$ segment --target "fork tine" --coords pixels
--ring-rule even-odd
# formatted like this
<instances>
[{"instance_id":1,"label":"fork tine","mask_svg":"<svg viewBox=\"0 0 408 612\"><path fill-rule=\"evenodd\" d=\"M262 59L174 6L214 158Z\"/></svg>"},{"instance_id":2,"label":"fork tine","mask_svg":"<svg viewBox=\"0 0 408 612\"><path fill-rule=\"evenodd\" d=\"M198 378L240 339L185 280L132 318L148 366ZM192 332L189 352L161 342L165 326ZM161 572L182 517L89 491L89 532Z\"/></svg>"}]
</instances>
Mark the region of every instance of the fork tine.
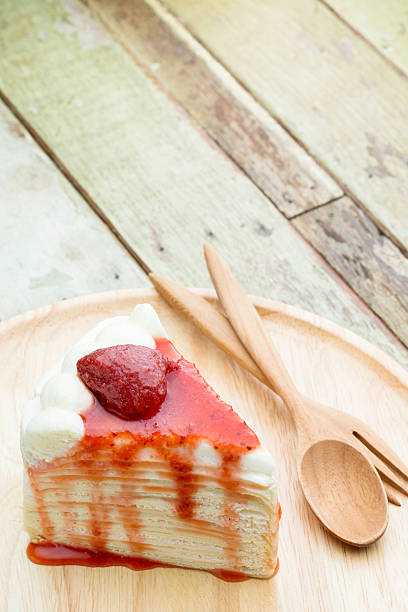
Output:
<instances>
[{"instance_id":1,"label":"fork tine","mask_svg":"<svg viewBox=\"0 0 408 612\"><path fill-rule=\"evenodd\" d=\"M387 497L389 502L395 505L400 507L401 503L397 497L395 496L390 487L386 482L383 482Z\"/></svg>"},{"instance_id":2,"label":"fork tine","mask_svg":"<svg viewBox=\"0 0 408 612\"><path fill-rule=\"evenodd\" d=\"M405 482L395 475L384 461L377 456L373 451L365 445L363 440L356 436L356 437L360 442L361 446L359 450L364 453L371 462L372 462L382 478L386 480L394 486L398 490L408 496L408 489Z\"/></svg>"},{"instance_id":3,"label":"fork tine","mask_svg":"<svg viewBox=\"0 0 408 612\"><path fill-rule=\"evenodd\" d=\"M383 439L379 436L364 423L361 422L361 426L359 422L358 431L353 431L354 436L358 439L371 451L386 463L389 467L394 469L403 476L408 479L408 468Z\"/></svg>"}]
</instances>

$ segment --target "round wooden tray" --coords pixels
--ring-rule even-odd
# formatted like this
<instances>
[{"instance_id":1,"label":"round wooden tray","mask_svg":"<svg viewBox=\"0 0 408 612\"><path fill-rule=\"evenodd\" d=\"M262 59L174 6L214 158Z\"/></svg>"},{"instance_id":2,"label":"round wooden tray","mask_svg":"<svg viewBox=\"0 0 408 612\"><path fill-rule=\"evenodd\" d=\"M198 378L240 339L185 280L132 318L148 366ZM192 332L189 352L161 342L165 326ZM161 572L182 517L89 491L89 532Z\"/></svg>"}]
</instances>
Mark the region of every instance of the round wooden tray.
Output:
<instances>
[{"instance_id":1,"label":"round wooden tray","mask_svg":"<svg viewBox=\"0 0 408 612\"><path fill-rule=\"evenodd\" d=\"M2 529L2 545L0 549L0 590L9 610L37 612L161 610L188 611L282 610L293 612L308 610L402 610L408 601L408 500L401 495L402 508L390 506L390 524L383 538L369 549L354 549L339 542L326 533L309 510L298 484L295 465L295 432L287 411L276 396L239 367L164 302L154 290L142 289L105 293L68 300L21 315L0 324L1 418L1 469L0 514ZM154 306L178 349L197 366L215 390L241 414L275 456L278 468L279 495L283 511L279 550L281 568L276 578L268 581L251 580L237 584L224 583L204 572L173 569L158 569L137 573L123 568L42 567L31 564L24 555L28 537L22 530L21 505L22 464L19 449L19 415L22 402L32 394L35 382L60 355L91 326L106 316L129 313L135 304L147 301ZM408 374L395 362L381 351L343 328L297 308L259 298L253 298L282 357L300 390L310 397L361 417L394 448L404 461L408 464ZM213 301L214 293L207 290L196 291Z\"/></svg>"}]
</instances>

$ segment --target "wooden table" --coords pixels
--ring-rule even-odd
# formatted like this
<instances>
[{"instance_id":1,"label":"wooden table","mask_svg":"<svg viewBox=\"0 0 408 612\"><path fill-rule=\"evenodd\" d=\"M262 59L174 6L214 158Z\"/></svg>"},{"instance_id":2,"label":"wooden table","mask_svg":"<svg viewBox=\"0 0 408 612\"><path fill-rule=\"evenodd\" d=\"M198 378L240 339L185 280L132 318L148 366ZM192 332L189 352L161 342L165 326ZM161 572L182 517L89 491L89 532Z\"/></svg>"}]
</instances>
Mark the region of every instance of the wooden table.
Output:
<instances>
[{"instance_id":1,"label":"wooden table","mask_svg":"<svg viewBox=\"0 0 408 612\"><path fill-rule=\"evenodd\" d=\"M299 306L345 326L383 349L403 365L408 367L408 45L408 8L403 0L215 0L200 1L182 0L0 0L0 264L1 268L0 317L4 319L40 305L77 295L127 287L149 286L147 273L150 269L192 286L210 287L202 253L202 242L211 241L228 261L249 292Z\"/></svg>"},{"instance_id":2,"label":"wooden table","mask_svg":"<svg viewBox=\"0 0 408 612\"><path fill-rule=\"evenodd\" d=\"M408 12L404 3L339 0L210 0L206 2L141 0L40 0L0 0L0 195L2 234L0 257L2 270L0 317L5 318L46 303L80 294L149 284L146 273L150 268L189 285L210 286L202 255L203 240L213 241L250 292L301 306L358 332L407 366L408 318L408 123Z\"/></svg>"}]
</instances>

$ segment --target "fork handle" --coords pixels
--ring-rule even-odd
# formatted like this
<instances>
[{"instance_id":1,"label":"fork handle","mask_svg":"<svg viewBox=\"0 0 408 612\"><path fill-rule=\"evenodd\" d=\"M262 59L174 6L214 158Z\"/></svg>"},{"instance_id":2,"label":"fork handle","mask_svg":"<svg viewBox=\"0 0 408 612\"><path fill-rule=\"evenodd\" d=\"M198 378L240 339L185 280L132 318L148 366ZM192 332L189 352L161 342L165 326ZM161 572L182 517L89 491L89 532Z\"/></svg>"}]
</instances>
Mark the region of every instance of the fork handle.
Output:
<instances>
[{"instance_id":1,"label":"fork handle","mask_svg":"<svg viewBox=\"0 0 408 612\"><path fill-rule=\"evenodd\" d=\"M287 406L295 422L305 415L304 402L301 395L295 386L287 370L265 330L262 321L255 308L242 287L229 268L211 244L205 243L204 249L207 266L218 296L231 324L242 343L268 381L272 389L280 396Z\"/></svg>"},{"instance_id":2,"label":"fork handle","mask_svg":"<svg viewBox=\"0 0 408 612\"><path fill-rule=\"evenodd\" d=\"M270 383L263 374L251 357L239 339L226 316L220 312L204 298L179 284L175 281L154 273L150 273L149 277L156 289L165 300L185 317L206 336L240 365L264 384L270 387Z\"/></svg>"}]
</instances>

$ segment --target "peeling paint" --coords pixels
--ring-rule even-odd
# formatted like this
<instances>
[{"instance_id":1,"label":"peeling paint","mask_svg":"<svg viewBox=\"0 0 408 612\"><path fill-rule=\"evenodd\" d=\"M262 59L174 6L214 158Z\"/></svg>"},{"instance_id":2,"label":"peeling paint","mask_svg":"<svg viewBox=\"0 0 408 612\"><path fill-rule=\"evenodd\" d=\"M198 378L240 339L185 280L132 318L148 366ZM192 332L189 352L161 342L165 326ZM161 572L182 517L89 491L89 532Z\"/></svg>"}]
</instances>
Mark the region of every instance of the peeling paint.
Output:
<instances>
[{"instance_id":1,"label":"peeling paint","mask_svg":"<svg viewBox=\"0 0 408 612\"><path fill-rule=\"evenodd\" d=\"M354 63L355 53L352 40L348 37L345 36L337 39L334 41L334 45L337 49L342 57L349 63Z\"/></svg>"},{"instance_id":2,"label":"peeling paint","mask_svg":"<svg viewBox=\"0 0 408 612\"><path fill-rule=\"evenodd\" d=\"M55 268L54 268L42 276L35 277L31 277L29 285L29 289L36 289L44 287L59 285L69 281L73 280L71 276Z\"/></svg>"},{"instance_id":3,"label":"peeling paint","mask_svg":"<svg viewBox=\"0 0 408 612\"><path fill-rule=\"evenodd\" d=\"M345 241L343 237L336 231L331 227L322 223L320 219L316 219L316 223L322 228L324 232L328 237L333 239L337 242L340 243L344 243Z\"/></svg>"},{"instance_id":4,"label":"peeling paint","mask_svg":"<svg viewBox=\"0 0 408 612\"><path fill-rule=\"evenodd\" d=\"M394 176L385 165L386 157L390 157L399 160L408 167L408 155L401 152L394 146L384 141L376 135L371 133L366 133L366 136L369 143L366 147L369 155L375 158L377 165L367 166L366 170L369 176L375 176L381 178L392 177Z\"/></svg>"},{"instance_id":5,"label":"peeling paint","mask_svg":"<svg viewBox=\"0 0 408 612\"><path fill-rule=\"evenodd\" d=\"M271 236L273 231L273 230L267 227L261 222L257 222L254 229L255 233L261 236Z\"/></svg>"},{"instance_id":6,"label":"peeling paint","mask_svg":"<svg viewBox=\"0 0 408 612\"><path fill-rule=\"evenodd\" d=\"M19 138L24 138L25 136L25 132L23 128L20 123L16 120L12 119L5 119L5 124L8 129L13 135L18 137Z\"/></svg>"},{"instance_id":7,"label":"peeling paint","mask_svg":"<svg viewBox=\"0 0 408 612\"><path fill-rule=\"evenodd\" d=\"M87 9L75 0L61 0L61 4L66 12L66 16L58 18L54 25L55 29L70 40L75 36L83 49L87 50L98 48L104 46L114 46L114 43L103 26L91 17Z\"/></svg>"},{"instance_id":8,"label":"peeling paint","mask_svg":"<svg viewBox=\"0 0 408 612\"><path fill-rule=\"evenodd\" d=\"M13 175L13 178L18 187L28 191L37 191L45 189L49 187L53 181L53 179L50 173L37 166L28 164L19 166L15 171Z\"/></svg>"}]
</instances>

